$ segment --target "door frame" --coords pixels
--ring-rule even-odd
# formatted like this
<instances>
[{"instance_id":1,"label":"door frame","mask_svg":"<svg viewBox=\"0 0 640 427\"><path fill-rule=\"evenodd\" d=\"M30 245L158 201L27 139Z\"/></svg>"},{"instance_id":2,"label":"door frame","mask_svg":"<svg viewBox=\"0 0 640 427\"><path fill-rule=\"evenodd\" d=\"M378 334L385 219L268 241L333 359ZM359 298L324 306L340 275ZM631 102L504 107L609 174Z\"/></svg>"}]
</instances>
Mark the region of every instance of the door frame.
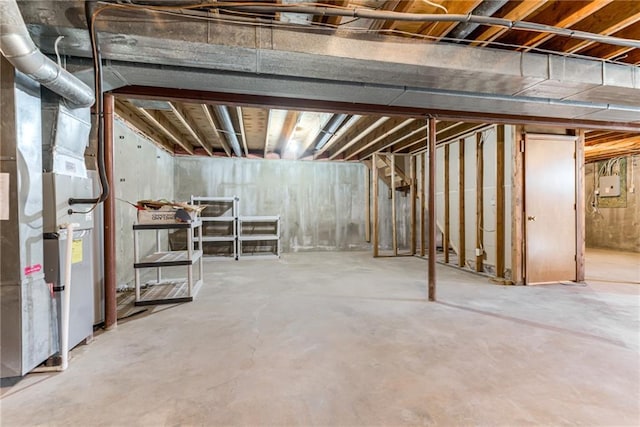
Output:
<instances>
[{"instance_id":1,"label":"door frame","mask_svg":"<svg viewBox=\"0 0 640 427\"><path fill-rule=\"evenodd\" d=\"M525 126L515 126L513 136L514 146L512 152L512 201L511 205L512 221L512 283L518 285L526 285L526 228L525 205L525 167L524 160L525 140L527 134L534 135L540 139L565 139L569 138L575 141L575 224L575 282L583 282L585 275L585 226L584 163L584 138L585 134L583 130L567 130L567 134L549 134L534 132L527 132Z\"/></svg>"}]
</instances>

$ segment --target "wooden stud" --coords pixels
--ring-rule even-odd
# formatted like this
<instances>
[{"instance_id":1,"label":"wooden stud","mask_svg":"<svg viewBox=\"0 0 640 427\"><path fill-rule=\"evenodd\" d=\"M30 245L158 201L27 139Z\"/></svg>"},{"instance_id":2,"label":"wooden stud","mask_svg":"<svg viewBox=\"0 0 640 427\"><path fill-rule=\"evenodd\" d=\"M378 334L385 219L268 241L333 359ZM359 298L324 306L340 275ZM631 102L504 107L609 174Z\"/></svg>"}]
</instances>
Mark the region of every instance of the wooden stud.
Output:
<instances>
[{"instance_id":1,"label":"wooden stud","mask_svg":"<svg viewBox=\"0 0 640 427\"><path fill-rule=\"evenodd\" d=\"M410 215L410 223L411 251L411 255L416 255L417 237L416 214L417 196L416 179L416 175L417 161L416 156L410 156L410 207L411 210Z\"/></svg>"},{"instance_id":2,"label":"wooden stud","mask_svg":"<svg viewBox=\"0 0 640 427\"><path fill-rule=\"evenodd\" d=\"M365 242L371 242L371 179L371 167L365 168L364 181L365 191L364 189L365 201Z\"/></svg>"},{"instance_id":3,"label":"wooden stud","mask_svg":"<svg viewBox=\"0 0 640 427\"><path fill-rule=\"evenodd\" d=\"M428 190L429 236L428 267L428 297L429 301L436 301L436 226L435 203L436 192L435 173L436 158L435 154L436 144L436 119L431 117L428 120L428 143L429 165L429 192Z\"/></svg>"},{"instance_id":4,"label":"wooden stud","mask_svg":"<svg viewBox=\"0 0 640 427\"><path fill-rule=\"evenodd\" d=\"M372 185L373 207L373 223L372 236L373 256L378 258L379 252L379 230L378 205L379 201L378 192L378 183L379 179L378 174L378 154L374 154L372 164Z\"/></svg>"},{"instance_id":5,"label":"wooden stud","mask_svg":"<svg viewBox=\"0 0 640 427\"><path fill-rule=\"evenodd\" d=\"M449 159L450 155L449 148L449 144L444 146L444 224L443 241L444 262L448 264L449 262L450 232L450 182Z\"/></svg>"},{"instance_id":6,"label":"wooden stud","mask_svg":"<svg viewBox=\"0 0 640 427\"><path fill-rule=\"evenodd\" d=\"M420 243L420 256L424 257L426 252L426 207L426 170L427 152L421 154L420 182Z\"/></svg>"},{"instance_id":7,"label":"wooden stud","mask_svg":"<svg viewBox=\"0 0 640 427\"><path fill-rule=\"evenodd\" d=\"M513 284L524 284L524 235L523 220L524 198L524 154L523 156L525 134L523 126L514 127L512 154L512 204L511 208L512 224L512 258L511 263L512 275L511 273Z\"/></svg>"},{"instance_id":8,"label":"wooden stud","mask_svg":"<svg viewBox=\"0 0 640 427\"><path fill-rule=\"evenodd\" d=\"M398 255L397 225L396 193L395 188L395 155L390 153L386 155L390 157L391 166L390 189L391 193L392 215L392 243L394 257Z\"/></svg>"},{"instance_id":9,"label":"wooden stud","mask_svg":"<svg viewBox=\"0 0 640 427\"><path fill-rule=\"evenodd\" d=\"M505 274L505 190L504 186L505 180L505 161L504 157L505 153L505 129L504 125L498 125L497 128L496 152L497 150L496 169L496 277L504 278Z\"/></svg>"},{"instance_id":10,"label":"wooden stud","mask_svg":"<svg viewBox=\"0 0 640 427\"><path fill-rule=\"evenodd\" d=\"M465 215L465 139L459 139L459 184L458 188L459 194L459 235L458 258L458 267L465 267L466 261L466 256Z\"/></svg>"},{"instance_id":11,"label":"wooden stud","mask_svg":"<svg viewBox=\"0 0 640 427\"><path fill-rule=\"evenodd\" d=\"M483 266L484 252L483 247L484 207L484 184L483 180L484 174L483 147L483 135L481 131L476 134L476 246L475 269L478 272L483 272Z\"/></svg>"},{"instance_id":12,"label":"wooden stud","mask_svg":"<svg viewBox=\"0 0 640 427\"><path fill-rule=\"evenodd\" d=\"M584 171L585 161L585 153L584 149L585 143L585 134L584 130L577 130L576 151L576 213L576 282L584 282L585 278L585 222L585 175Z\"/></svg>"}]
</instances>

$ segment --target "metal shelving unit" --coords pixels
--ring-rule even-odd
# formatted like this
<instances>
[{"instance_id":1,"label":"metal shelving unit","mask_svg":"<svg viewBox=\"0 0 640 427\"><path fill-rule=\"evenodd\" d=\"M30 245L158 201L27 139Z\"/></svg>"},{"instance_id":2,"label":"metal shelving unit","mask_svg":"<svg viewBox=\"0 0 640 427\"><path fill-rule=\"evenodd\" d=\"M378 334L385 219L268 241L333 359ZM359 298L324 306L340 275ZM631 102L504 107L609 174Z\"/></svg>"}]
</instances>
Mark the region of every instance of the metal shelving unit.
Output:
<instances>
[{"instance_id":1,"label":"metal shelving unit","mask_svg":"<svg viewBox=\"0 0 640 427\"><path fill-rule=\"evenodd\" d=\"M273 258L280 258L280 216L242 216L238 218L238 259ZM247 248L253 248L251 252L246 251Z\"/></svg>"},{"instance_id":2,"label":"metal shelving unit","mask_svg":"<svg viewBox=\"0 0 640 427\"><path fill-rule=\"evenodd\" d=\"M153 224L133 224L134 245L135 295L135 305L169 304L192 301L197 292L202 284L203 276L202 249L202 223L199 218L189 223ZM163 230L172 230L174 229L184 229L187 233L187 250L181 251L166 251L162 249L160 234ZM156 252L140 258L138 232L153 229L156 233ZM187 278L162 280L162 268L168 267L187 267ZM141 287L141 269L156 268L156 282L147 282L150 286L143 291ZM198 280L194 281L193 269L196 262L198 266ZM194 250L194 241L197 245Z\"/></svg>"},{"instance_id":3,"label":"metal shelving unit","mask_svg":"<svg viewBox=\"0 0 640 427\"><path fill-rule=\"evenodd\" d=\"M203 236L194 240L203 244L202 248L204 255L221 259L238 259L237 237L238 233L238 208L239 200L237 196L227 197L217 197L197 196L191 195L191 204L207 205L200 216L203 223ZM225 255L220 255L216 250L228 248L228 251L221 252Z\"/></svg>"}]
</instances>

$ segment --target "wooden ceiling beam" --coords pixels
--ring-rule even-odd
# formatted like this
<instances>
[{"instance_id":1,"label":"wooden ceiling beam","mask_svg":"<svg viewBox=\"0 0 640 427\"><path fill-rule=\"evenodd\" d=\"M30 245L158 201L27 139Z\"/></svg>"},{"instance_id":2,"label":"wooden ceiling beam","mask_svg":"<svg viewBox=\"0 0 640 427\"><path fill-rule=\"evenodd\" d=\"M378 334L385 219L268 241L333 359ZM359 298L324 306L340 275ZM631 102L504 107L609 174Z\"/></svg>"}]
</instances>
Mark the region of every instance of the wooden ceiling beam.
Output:
<instances>
[{"instance_id":1,"label":"wooden ceiling beam","mask_svg":"<svg viewBox=\"0 0 640 427\"><path fill-rule=\"evenodd\" d=\"M177 145L190 154L194 154L194 150L190 143L182 140L180 133L170 122L169 120L158 111L147 110L136 106L136 110L149 122L159 129Z\"/></svg>"},{"instance_id":2,"label":"wooden ceiling beam","mask_svg":"<svg viewBox=\"0 0 640 427\"><path fill-rule=\"evenodd\" d=\"M227 142L223 136L221 136L216 123L214 119L214 115L209 106L205 104L198 104L209 125L209 126L213 132L215 139L219 142L227 156L231 158L231 151Z\"/></svg>"},{"instance_id":3,"label":"wooden ceiling beam","mask_svg":"<svg viewBox=\"0 0 640 427\"><path fill-rule=\"evenodd\" d=\"M384 123L389 120L389 117L369 116L364 116L359 119L357 123L350 128L334 142L329 153L329 159L335 159L342 153L363 139Z\"/></svg>"},{"instance_id":4,"label":"wooden ceiling beam","mask_svg":"<svg viewBox=\"0 0 640 427\"><path fill-rule=\"evenodd\" d=\"M397 12L405 12L409 10L414 2L410 1L402 0L390 0L385 2L379 10ZM396 28L397 22L393 20L374 20L368 29L374 31L383 30L392 30Z\"/></svg>"},{"instance_id":5,"label":"wooden ceiling beam","mask_svg":"<svg viewBox=\"0 0 640 427\"><path fill-rule=\"evenodd\" d=\"M376 152L384 151L398 143L406 140L417 134L426 132L427 125L424 120L415 120L400 130L401 132L394 133L369 146L357 153L359 159L364 159L368 158ZM352 158L348 153L345 157L348 158Z\"/></svg>"},{"instance_id":6,"label":"wooden ceiling beam","mask_svg":"<svg viewBox=\"0 0 640 427\"><path fill-rule=\"evenodd\" d=\"M615 0L595 0L581 6L581 7L566 16L566 7L573 5L569 2L561 3L557 3L558 7L552 10L558 15L555 19L551 18L546 24L562 28L569 28L606 6ZM522 32L523 36L530 37L528 40L514 43L526 46L524 51L528 51L544 43L554 37L554 34L544 33L537 33L531 38L527 32Z\"/></svg>"},{"instance_id":7,"label":"wooden ceiling beam","mask_svg":"<svg viewBox=\"0 0 640 427\"><path fill-rule=\"evenodd\" d=\"M603 35L611 35L627 27L637 23L640 19L640 2L636 1L616 1L586 17L573 27L574 30L585 31ZM591 41L579 40L563 37L556 37L540 46L545 49L569 53L577 53L596 43Z\"/></svg>"},{"instance_id":8,"label":"wooden ceiling beam","mask_svg":"<svg viewBox=\"0 0 640 427\"><path fill-rule=\"evenodd\" d=\"M294 131L300 117L300 112L292 110L288 110L286 114L280 133L277 144L274 148L273 152L278 153L282 157L288 143Z\"/></svg>"},{"instance_id":9,"label":"wooden ceiling beam","mask_svg":"<svg viewBox=\"0 0 640 427\"><path fill-rule=\"evenodd\" d=\"M436 41L448 35L459 23L457 22L428 22L419 27L416 34L428 35L436 38ZM483 0L448 0L442 3L442 6L446 8L449 14L470 14ZM440 12L436 7L433 13Z\"/></svg>"},{"instance_id":10,"label":"wooden ceiling beam","mask_svg":"<svg viewBox=\"0 0 640 427\"><path fill-rule=\"evenodd\" d=\"M547 3L547 0L522 0L510 11L501 18L513 21L518 21L525 20L526 18L534 13ZM473 46L485 46L505 33L509 28L490 26L483 31L471 44Z\"/></svg>"},{"instance_id":11,"label":"wooden ceiling beam","mask_svg":"<svg viewBox=\"0 0 640 427\"><path fill-rule=\"evenodd\" d=\"M242 107L238 106L236 109L240 131L242 144L245 154L245 158L249 153L247 145L246 134L244 124L243 116Z\"/></svg>"},{"instance_id":12,"label":"wooden ceiling beam","mask_svg":"<svg viewBox=\"0 0 640 427\"><path fill-rule=\"evenodd\" d=\"M181 124L198 144L202 147L209 156L213 156L212 147L208 144L191 118L181 105L171 102L169 104L173 113Z\"/></svg>"},{"instance_id":13,"label":"wooden ceiling beam","mask_svg":"<svg viewBox=\"0 0 640 427\"><path fill-rule=\"evenodd\" d=\"M368 149L375 145L380 143L388 138L407 132L407 126L416 121L415 119L397 118L390 118L390 119L363 138L359 144L355 144L344 151L344 159L348 160L357 158L358 154Z\"/></svg>"},{"instance_id":14,"label":"wooden ceiling beam","mask_svg":"<svg viewBox=\"0 0 640 427\"><path fill-rule=\"evenodd\" d=\"M173 145L164 137L136 113L135 108L126 102L116 98L115 102L116 112L121 118L129 123L161 148L174 155L175 151Z\"/></svg>"}]
</instances>

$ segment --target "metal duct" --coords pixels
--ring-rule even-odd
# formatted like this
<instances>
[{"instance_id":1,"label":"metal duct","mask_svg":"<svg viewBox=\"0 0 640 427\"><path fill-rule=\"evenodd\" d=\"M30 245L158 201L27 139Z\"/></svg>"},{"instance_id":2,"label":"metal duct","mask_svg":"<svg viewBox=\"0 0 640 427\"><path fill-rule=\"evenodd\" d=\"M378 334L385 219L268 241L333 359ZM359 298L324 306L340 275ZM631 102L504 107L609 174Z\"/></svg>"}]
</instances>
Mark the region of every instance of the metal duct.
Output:
<instances>
[{"instance_id":1,"label":"metal duct","mask_svg":"<svg viewBox=\"0 0 640 427\"><path fill-rule=\"evenodd\" d=\"M214 107L218 116L221 120L224 131L224 135L231 146L234 152L237 157L242 157L242 153L241 149L230 115L226 106L218 105Z\"/></svg>"},{"instance_id":2,"label":"metal duct","mask_svg":"<svg viewBox=\"0 0 640 427\"><path fill-rule=\"evenodd\" d=\"M17 4L15 0L1 0L0 5L0 51L15 68L66 99L77 107L89 107L94 103L95 99L92 89L44 55L34 44L29 34Z\"/></svg>"},{"instance_id":3,"label":"metal duct","mask_svg":"<svg viewBox=\"0 0 640 427\"><path fill-rule=\"evenodd\" d=\"M472 11L472 15L481 16L491 16L506 4L509 0L485 0ZM447 37L457 39L464 39L481 25L477 23L466 22L458 24L450 33Z\"/></svg>"},{"instance_id":4,"label":"metal duct","mask_svg":"<svg viewBox=\"0 0 640 427\"><path fill-rule=\"evenodd\" d=\"M335 133L340 126L342 125L349 115L345 114L336 114L338 115L333 115L329 121L313 142L314 150L320 150Z\"/></svg>"}]
</instances>

